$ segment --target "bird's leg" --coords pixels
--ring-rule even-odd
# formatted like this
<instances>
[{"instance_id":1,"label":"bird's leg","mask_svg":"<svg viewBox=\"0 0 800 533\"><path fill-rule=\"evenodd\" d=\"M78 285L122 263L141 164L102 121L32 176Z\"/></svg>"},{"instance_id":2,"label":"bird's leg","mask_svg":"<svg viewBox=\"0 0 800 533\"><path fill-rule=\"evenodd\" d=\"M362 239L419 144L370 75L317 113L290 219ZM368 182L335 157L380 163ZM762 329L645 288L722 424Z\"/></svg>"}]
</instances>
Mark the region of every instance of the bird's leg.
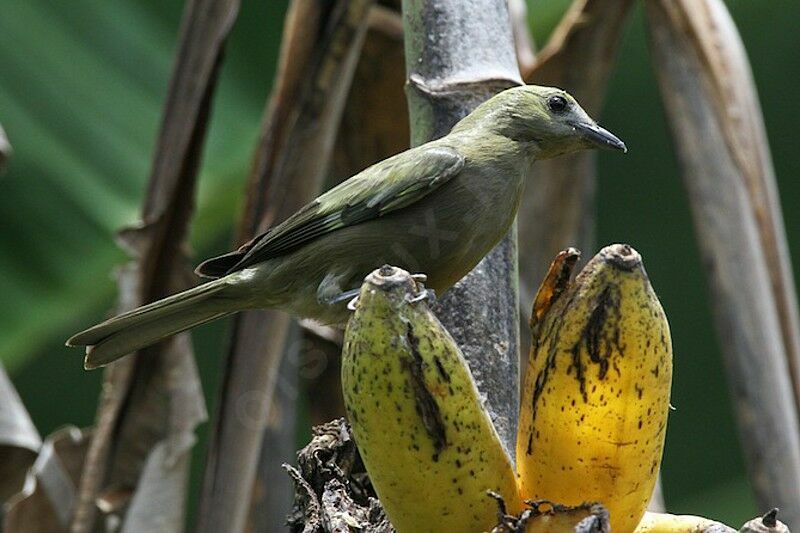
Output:
<instances>
[{"instance_id":1,"label":"bird's leg","mask_svg":"<svg viewBox=\"0 0 800 533\"><path fill-rule=\"evenodd\" d=\"M349 310L354 310L356 305L360 288L356 288L347 290L342 290L342 282L347 280L351 277L349 273L343 274L329 272L323 279L317 290L317 299L320 304L331 306L347 301ZM423 283L428 280L425 274L418 273L410 275L418 285L419 291L416 295L408 297L409 303L415 303L426 299L433 303L436 299L435 291L432 289L425 289Z\"/></svg>"},{"instance_id":2,"label":"bird's leg","mask_svg":"<svg viewBox=\"0 0 800 533\"><path fill-rule=\"evenodd\" d=\"M320 304L332 306L352 299L358 295L360 289L358 288L347 290L343 290L342 286L342 282L347 280L351 277L349 273L343 274L329 272L323 279L317 290L317 299Z\"/></svg>"},{"instance_id":3,"label":"bird's leg","mask_svg":"<svg viewBox=\"0 0 800 533\"><path fill-rule=\"evenodd\" d=\"M436 302L436 295L434 289L427 289L420 285L418 293L414 295L408 294L406 296L406 301L409 303L416 303L427 299L431 303ZM354 289L356 290L347 291L339 295L342 299L341 301L351 296L352 298L348 303L347 308L351 311L355 311L358 301L358 296L361 289Z\"/></svg>"},{"instance_id":4,"label":"bird's leg","mask_svg":"<svg viewBox=\"0 0 800 533\"><path fill-rule=\"evenodd\" d=\"M330 305L334 305L342 302L350 300L359 295L360 289L356 288L339 293L329 299L325 303Z\"/></svg>"}]
</instances>

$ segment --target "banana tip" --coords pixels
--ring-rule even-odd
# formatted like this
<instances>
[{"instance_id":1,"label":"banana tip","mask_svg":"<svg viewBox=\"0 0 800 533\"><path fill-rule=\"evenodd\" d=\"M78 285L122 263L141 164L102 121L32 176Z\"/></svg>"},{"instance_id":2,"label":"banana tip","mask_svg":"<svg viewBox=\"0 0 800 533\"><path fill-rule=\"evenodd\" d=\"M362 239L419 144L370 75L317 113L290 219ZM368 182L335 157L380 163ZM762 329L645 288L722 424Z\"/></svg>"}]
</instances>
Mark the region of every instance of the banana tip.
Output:
<instances>
[{"instance_id":1,"label":"banana tip","mask_svg":"<svg viewBox=\"0 0 800 533\"><path fill-rule=\"evenodd\" d=\"M627 244L612 244L602 249L600 255L604 260L620 269L627 271L631 271L641 266L642 262L641 256L634 248Z\"/></svg>"},{"instance_id":2,"label":"banana tip","mask_svg":"<svg viewBox=\"0 0 800 533\"><path fill-rule=\"evenodd\" d=\"M392 266L387 264L371 272L366 279L368 283L377 288L384 290L390 290L400 287L405 287L412 290L416 290L416 282L410 273L400 268Z\"/></svg>"},{"instance_id":3,"label":"banana tip","mask_svg":"<svg viewBox=\"0 0 800 533\"><path fill-rule=\"evenodd\" d=\"M774 508L764 514L762 518L762 522L766 527L771 528L775 528L777 525L777 517L779 510L778 508Z\"/></svg>"}]
</instances>

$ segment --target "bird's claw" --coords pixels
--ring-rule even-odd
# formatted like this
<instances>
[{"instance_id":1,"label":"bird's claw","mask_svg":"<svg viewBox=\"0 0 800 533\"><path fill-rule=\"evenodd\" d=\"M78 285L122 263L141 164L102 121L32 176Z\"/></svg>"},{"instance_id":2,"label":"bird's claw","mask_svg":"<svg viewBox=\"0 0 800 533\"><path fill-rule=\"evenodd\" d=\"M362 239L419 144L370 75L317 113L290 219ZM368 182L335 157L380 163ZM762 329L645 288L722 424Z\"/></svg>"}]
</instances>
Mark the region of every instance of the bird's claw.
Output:
<instances>
[{"instance_id":1,"label":"bird's claw","mask_svg":"<svg viewBox=\"0 0 800 533\"><path fill-rule=\"evenodd\" d=\"M428 300L432 303L436 301L436 295L434 289L426 289L424 288L415 295L407 295L405 300L409 303L417 303L424 300Z\"/></svg>"},{"instance_id":2,"label":"bird's claw","mask_svg":"<svg viewBox=\"0 0 800 533\"><path fill-rule=\"evenodd\" d=\"M415 294L408 294L404 297L408 303L416 303L427 299L431 302L436 302L436 295L434 290L424 288L423 283L427 281L427 275L422 273L418 273L414 274L411 274L411 278L418 284L418 292ZM349 300L346 307L350 311L355 311L358 305L359 295L357 294ZM353 291L348 291L337 296L336 301L341 301L343 297L349 297L353 292L357 292L360 290L356 289Z\"/></svg>"},{"instance_id":3,"label":"bird's claw","mask_svg":"<svg viewBox=\"0 0 800 533\"><path fill-rule=\"evenodd\" d=\"M359 296L357 295L351 299L347 304L347 309L350 311L355 311L357 307L359 298Z\"/></svg>"},{"instance_id":4,"label":"bird's claw","mask_svg":"<svg viewBox=\"0 0 800 533\"><path fill-rule=\"evenodd\" d=\"M410 303L416 303L429 298L431 302L435 301L435 292L431 289L425 289L424 284L429 277L423 273L416 273L409 275L416 284L417 288L417 293L413 295L410 294L406 295L406 301Z\"/></svg>"}]
</instances>

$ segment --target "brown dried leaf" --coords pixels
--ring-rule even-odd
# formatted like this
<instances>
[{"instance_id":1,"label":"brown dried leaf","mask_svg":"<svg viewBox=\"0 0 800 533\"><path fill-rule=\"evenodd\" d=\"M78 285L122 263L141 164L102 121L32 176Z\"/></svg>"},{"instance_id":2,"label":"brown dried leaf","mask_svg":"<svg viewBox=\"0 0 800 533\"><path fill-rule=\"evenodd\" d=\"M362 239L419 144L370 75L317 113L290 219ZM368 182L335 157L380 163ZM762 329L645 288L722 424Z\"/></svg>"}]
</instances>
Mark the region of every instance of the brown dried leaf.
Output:
<instances>
[{"instance_id":1,"label":"brown dried leaf","mask_svg":"<svg viewBox=\"0 0 800 533\"><path fill-rule=\"evenodd\" d=\"M27 475L24 488L7 503L5 516L2 529L7 533L54 533L67 531L77 494L77 489L90 439L90 433L71 426L58 430L46 438L33 466Z\"/></svg>"},{"instance_id":2,"label":"brown dried leaf","mask_svg":"<svg viewBox=\"0 0 800 533\"><path fill-rule=\"evenodd\" d=\"M580 252L574 248L569 248L559 252L551 264L546 276L540 286L533 304L529 323L531 330L534 330L541 321L546 312L568 287L571 275L577 262L580 257Z\"/></svg>"},{"instance_id":3,"label":"brown dried leaf","mask_svg":"<svg viewBox=\"0 0 800 533\"><path fill-rule=\"evenodd\" d=\"M30 417L14 387L1 364L0 367L0 505L10 497L21 489L28 469L33 463L41 446L41 439Z\"/></svg>"},{"instance_id":4,"label":"brown dried leaf","mask_svg":"<svg viewBox=\"0 0 800 533\"><path fill-rule=\"evenodd\" d=\"M297 431L299 415L299 405L298 360L301 346L297 339L302 333L300 328L290 327L290 337L283 348L285 352L281 358L274 393L271 399L269 413L264 425L260 456L258 460L256 475L252 488L246 531L254 533L284 533L287 514L292 504L292 496L291 481L287 478L281 463L295 455L297 444Z\"/></svg>"},{"instance_id":5,"label":"brown dried leaf","mask_svg":"<svg viewBox=\"0 0 800 533\"><path fill-rule=\"evenodd\" d=\"M313 428L312 441L297 454L298 467L283 466L295 483L295 500L288 522L290 531L297 533L319 533L337 531L367 531L379 533L390 533L395 530L389 523L368 479L348 424L341 418Z\"/></svg>"},{"instance_id":6,"label":"brown dried leaf","mask_svg":"<svg viewBox=\"0 0 800 533\"><path fill-rule=\"evenodd\" d=\"M200 160L224 43L238 12L239 0L188 0L182 24L179 48L169 88L140 225L120 232L120 241L135 259L119 276L121 310L129 309L187 287L186 235L193 205L195 179ZM72 526L74 533L91 531L95 520L97 499L116 508L124 508L126 492L133 495L132 504L146 500L146 494L177 488L172 479L176 467L185 478L187 459L195 425L205 418L205 407L194 367L188 333L142 351L137 358L129 357L107 368L95 436L88 454ZM182 513L183 504L170 507L171 516L165 519L174 521L174 513ZM157 518L164 508L153 508L143 514ZM174 501L183 501L185 493L173 493ZM128 527L137 528L138 512ZM143 469L160 472L141 477Z\"/></svg>"},{"instance_id":7,"label":"brown dried leaf","mask_svg":"<svg viewBox=\"0 0 800 533\"><path fill-rule=\"evenodd\" d=\"M402 25L402 20L397 12L378 6L373 6L369 13L367 33L336 137L336 142L332 157L329 184L333 185L373 164L408 148L409 144L408 112L404 90L405 76Z\"/></svg>"},{"instance_id":8,"label":"brown dried leaf","mask_svg":"<svg viewBox=\"0 0 800 533\"><path fill-rule=\"evenodd\" d=\"M147 376L143 371L139 374L131 398L134 402L127 411L117 434L117 446L112 457L113 462L107 481L109 487L130 487L131 498L123 520L123 532L152 531L179 531L183 527L189 462L195 440L194 429L207 418L202 391L188 335L184 334L163 343L158 357L152 360L153 364Z\"/></svg>"},{"instance_id":9,"label":"brown dried leaf","mask_svg":"<svg viewBox=\"0 0 800 533\"><path fill-rule=\"evenodd\" d=\"M759 100L744 46L724 4L719 2L697 2L681 0L660 4L666 17L692 46L708 96L708 104L712 106L727 145L727 152L734 160L748 193L748 200L754 216L760 241L760 248L769 273L772 296L779 320L786 359L793 384L796 406L800 411L800 317L797 298L776 179Z\"/></svg>"},{"instance_id":10,"label":"brown dried leaf","mask_svg":"<svg viewBox=\"0 0 800 533\"><path fill-rule=\"evenodd\" d=\"M248 188L248 203L240 231L242 240L287 217L318 194L327 172L336 132L367 27L365 22L372 0L335 1L324 5L314 0L295 0L290 7L284 30L278 80L266 112ZM239 530L243 527L250 501L265 421L269 415L290 321L286 315L273 311L254 311L241 314L235 322L232 346L226 364L220 403L201 496L199 531ZM242 395L251 395L258 390L259 397L246 417L240 415ZM279 491L280 483L264 480L264 491Z\"/></svg>"},{"instance_id":11,"label":"brown dried leaf","mask_svg":"<svg viewBox=\"0 0 800 533\"><path fill-rule=\"evenodd\" d=\"M702 256L707 269L719 338L723 351L752 485L761 506L780 506L790 527L800 527L800 425L797 406L797 336L796 301L773 171L760 110L743 44L722 0L649 0L646 4L653 59L691 205Z\"/></svg>"}]
</instances>

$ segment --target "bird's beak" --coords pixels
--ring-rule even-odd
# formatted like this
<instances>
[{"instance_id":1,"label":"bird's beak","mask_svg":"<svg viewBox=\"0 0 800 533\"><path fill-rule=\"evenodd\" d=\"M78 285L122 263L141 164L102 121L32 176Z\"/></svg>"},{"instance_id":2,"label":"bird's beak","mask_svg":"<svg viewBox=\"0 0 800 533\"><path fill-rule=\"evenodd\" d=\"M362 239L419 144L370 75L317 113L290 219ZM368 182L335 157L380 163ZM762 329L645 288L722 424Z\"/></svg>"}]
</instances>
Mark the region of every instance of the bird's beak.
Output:
<instances>
[{"instance_id":1,"label":"bird's beak","mask_svg":"<svg viewBox=\"0 0 800 533\"><path fill-rule=\"evenodd\" d=\"M577 122L572 125L589 144L597 148L617 150L624 152L628 152L625 143L609 131L592 122Z\"/></svg>"}]
</instances>

